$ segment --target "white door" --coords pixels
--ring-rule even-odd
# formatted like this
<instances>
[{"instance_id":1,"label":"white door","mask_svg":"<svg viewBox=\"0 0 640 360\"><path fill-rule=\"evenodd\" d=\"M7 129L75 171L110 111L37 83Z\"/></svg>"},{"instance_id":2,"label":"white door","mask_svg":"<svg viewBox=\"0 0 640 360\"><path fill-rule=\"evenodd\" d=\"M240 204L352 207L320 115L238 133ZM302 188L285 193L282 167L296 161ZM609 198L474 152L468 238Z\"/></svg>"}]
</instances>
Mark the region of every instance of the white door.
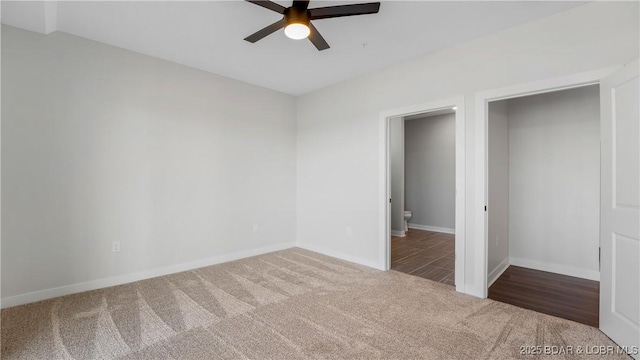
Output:
<instances>
[{"instance_id":1,"label":"white door","mask_svg":"<svg viewBox=\"0 0 640 360\"><path fill-rule=\"evenodd\" d=\"M635 61L602 81L600 86L601 96L601 260L600 309L600 329L620 346L628 347L629 351L637 360L640 343L640 148L640 93L639 62Z\"/></svg>"}]
</instances>

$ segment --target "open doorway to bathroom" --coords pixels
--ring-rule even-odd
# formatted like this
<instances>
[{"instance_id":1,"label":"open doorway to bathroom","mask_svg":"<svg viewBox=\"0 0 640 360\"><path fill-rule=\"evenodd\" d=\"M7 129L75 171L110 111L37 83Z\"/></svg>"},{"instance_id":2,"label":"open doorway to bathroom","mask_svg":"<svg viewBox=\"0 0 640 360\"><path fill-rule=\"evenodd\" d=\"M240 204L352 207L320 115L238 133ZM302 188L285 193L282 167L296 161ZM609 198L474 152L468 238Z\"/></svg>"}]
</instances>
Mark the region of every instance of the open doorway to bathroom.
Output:
<instances>
[{"instance_id":1,"label":"open doorway to bathroom","mask_svg":"<svg viewBox=\"0 0 640 360\"><path fill-rule=\"evenodd\" d=\"M455 107L390 119L390 152L392 213L391 218L391 269L454 286L455 282Z\"/></svg>"},{"instance_id":2,"label":"open doorway to bathroom","mask_svg":"<svg viewBox=\"0 0 640 360\"><path fill-rule=\"evenodd\" d=\"M389 269L417 276L456 287L459 292L463 286L461 270L464 266L462 241L456 241L456 235L463 225L458 218L464 211L456 208L458 202L463 195L457 190L464 174L460 173L459 158L464 155L461 144L456 143L459 136L464 134L460 128L461 118L457 112L458 106L453 105L447 107L433 108L407 114L399 114L387 118L389 219L389 248ZM456 265L456 253L459 260Z\"/></svg>"}]
</instances>

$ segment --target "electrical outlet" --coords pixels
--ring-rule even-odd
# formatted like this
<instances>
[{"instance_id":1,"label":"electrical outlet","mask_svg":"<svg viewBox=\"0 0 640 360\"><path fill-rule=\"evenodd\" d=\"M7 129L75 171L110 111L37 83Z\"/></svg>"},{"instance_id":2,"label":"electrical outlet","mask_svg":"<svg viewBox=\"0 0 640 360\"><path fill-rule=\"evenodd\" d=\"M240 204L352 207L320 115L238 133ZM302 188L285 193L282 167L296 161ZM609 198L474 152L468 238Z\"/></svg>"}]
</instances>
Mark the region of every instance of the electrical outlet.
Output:
<instances>
[{"instance_id":1,"label":"electrical outlet","mask_svg":"<svg viewBox=\"0 0 640 360\"><path fill-rule=\"evenodd\" d=\"M120 250L120 243L119 241L115 241L113 242L112 243L112 252L119 252Z\"/></svg>"},{"instance_id":2,"label":"electrical outlet","mask_svg":"<svg viewBox=\"0 0 640 360\"><path fill-rule=\"evenodd\" d=\"M259 224L255 223L253 225L253 232L258 232L258 225Z\"/></svg>"},{"instance_id":3,"label":"electrical outlet","mask_svg":"<svg viewBox=\"0 0 640 360\"><path fill-rule=\"evenodd\" d=\"M347 227L346 232L348 236L351 236L352 234L352 229L351 227Z\"/></svg>"}]
</instances>

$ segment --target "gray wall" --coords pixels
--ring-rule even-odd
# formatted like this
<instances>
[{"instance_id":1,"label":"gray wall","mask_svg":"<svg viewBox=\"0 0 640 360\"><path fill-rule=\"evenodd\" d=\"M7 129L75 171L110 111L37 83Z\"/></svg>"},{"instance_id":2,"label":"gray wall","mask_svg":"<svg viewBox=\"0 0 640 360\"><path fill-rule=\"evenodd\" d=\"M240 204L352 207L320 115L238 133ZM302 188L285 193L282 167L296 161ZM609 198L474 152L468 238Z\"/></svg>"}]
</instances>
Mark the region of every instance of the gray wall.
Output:
<instances>
[{"instance_id":1,"label":"gray wall","mask_svg":"<svg viewBox=\"0 0 640 360\"><path fill-rule=\"evenodd\" d=\"M447 114L418 119L405 121L405 209L412 211L411 224L449 229L455 229L455 114Z\"/></svg>"},{"instance_id":2,"label":"gray wall","mask_svg":"<svg viewBox=\"0 0 640 360\"><path fill-rule=\"evenodd\" d=\"M2 296L8 297L112 277L143 273L203 259L222 258L231 254L245 254L294 244L296 216L295 189L295 99L287 95L62 33L54 33L46 36L2 26ZM111 253L111 241L121 241L121 252Z\"/></svg>"},{"instance_id":3,"label":"gray wall","mask_svg":"<svg viewBox=\"0 0 640 360\"><path fill-rule=\"evenodd\" d=\"M599 278L598 249L599 245L600 147L600 125L599 90L597 85L575 89L509 100L509 250L511 263L535 268L542 267L546 270L591 278Z\"/></svg>"},{"instance_id":4,"label":"gray wall","mask_svg":"<svg viewBox=\"0 0 640 360\"><path fill-rule=\"evenodd\" d=\"M488 130L488 223L488 273L489 283L497 278L502 270L509 265L509 131L508 100L489 103Z\"/></svg>"},{"instance_id":5,"label":"gray wall","mask_svg":"<svg viewBox=\"0 0 640 360\"><path fill-rule=\"evenodd\" d=\"M397 236L402 236L404 233L404 146L404 121L402 117L390 119L389 129L390 137L390 155L391 189L391 196L392 200L391 209L391 225L392 233Z\"/></svg>"}]
</instances>

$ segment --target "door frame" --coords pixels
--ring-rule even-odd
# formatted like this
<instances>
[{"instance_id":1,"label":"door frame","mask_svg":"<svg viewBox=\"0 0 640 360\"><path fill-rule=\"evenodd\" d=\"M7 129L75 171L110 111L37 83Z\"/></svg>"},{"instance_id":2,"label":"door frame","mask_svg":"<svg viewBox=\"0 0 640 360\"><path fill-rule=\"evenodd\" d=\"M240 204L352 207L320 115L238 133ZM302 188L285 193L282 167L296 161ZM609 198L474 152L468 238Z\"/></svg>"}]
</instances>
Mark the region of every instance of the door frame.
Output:
<instances>
[{"instance_id":1,"label":"door frame","mask_svg":"<svg viewBox=\"0 0 640 360\"><path fill-rule=\"evenodd\" d=\"M391 208L389 200L391 195L390 166L390 133L389 129L390 119L456 107L455 114L455 156L456 160L455 171L455 276L456 291L465 293L465 240L466 222L465 218L466 206L466 195L465 188L466 184L465 139L465 96L459 96L441 100L383 111L380 113L379 120L380 131L379 164L379 239L380 267L384 270L389 270L391 263Z\"/></svg>"},{"instance_id":2,"label":"door frame","mask_svg":"<svg viewBox=\"0 0 640 360\"><path fill-rule=\"evenodd\" d=\"M473 244L469 244L475 249L473 274L477 274L474 283L478 286L473 289L468 289L470 294L483 298L488 297L488 213L486 209L488 197L488 106L490 102L558 91L592 85L600 84L601 80L622 67L616 66L555 78L485 91L476 93L475 100L475 170L476 176L475 193L475 208L472 212L476 225L473 235Z\"/></svg>"}]
</instances>

